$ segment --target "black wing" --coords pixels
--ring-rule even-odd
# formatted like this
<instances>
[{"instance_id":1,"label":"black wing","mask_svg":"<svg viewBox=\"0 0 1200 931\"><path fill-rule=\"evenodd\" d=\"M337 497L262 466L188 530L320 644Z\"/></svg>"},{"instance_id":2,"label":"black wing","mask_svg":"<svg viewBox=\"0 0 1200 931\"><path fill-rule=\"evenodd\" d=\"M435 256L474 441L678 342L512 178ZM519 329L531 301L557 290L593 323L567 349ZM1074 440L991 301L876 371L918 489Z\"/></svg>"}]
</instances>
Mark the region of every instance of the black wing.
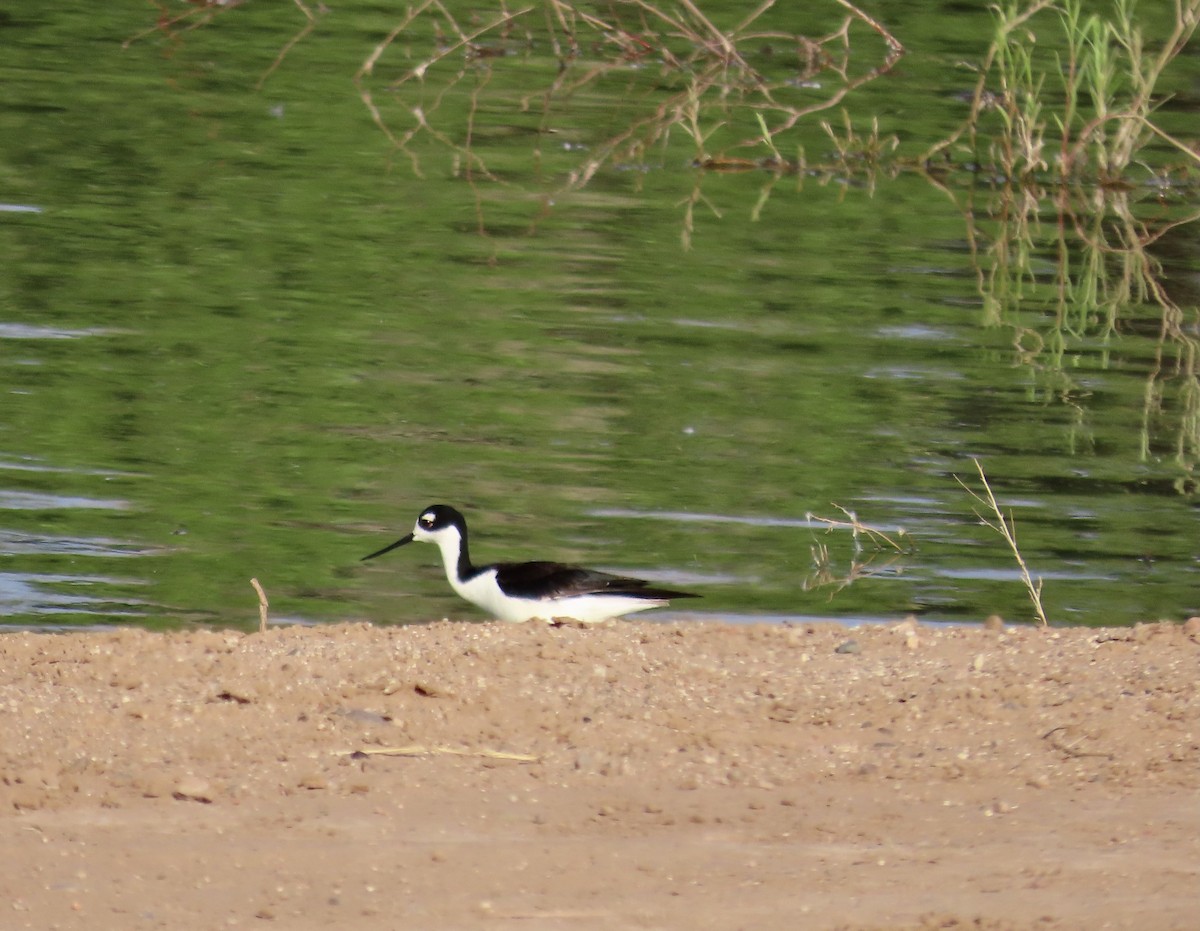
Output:
<instances>
[{"instance_id":1,"label":"black wing","mask_svg":"<svg viewBox=\"0 0 1200 931\"><path fill-rule=\"evenodd\" d=\"M549 598L591 594L618 594L653 600L661 599L701 597L695 594L652 587L645 581L553 562L526 562L494 565L498 586L510 595L538 598Z\"/></svg>"}]
</instances>

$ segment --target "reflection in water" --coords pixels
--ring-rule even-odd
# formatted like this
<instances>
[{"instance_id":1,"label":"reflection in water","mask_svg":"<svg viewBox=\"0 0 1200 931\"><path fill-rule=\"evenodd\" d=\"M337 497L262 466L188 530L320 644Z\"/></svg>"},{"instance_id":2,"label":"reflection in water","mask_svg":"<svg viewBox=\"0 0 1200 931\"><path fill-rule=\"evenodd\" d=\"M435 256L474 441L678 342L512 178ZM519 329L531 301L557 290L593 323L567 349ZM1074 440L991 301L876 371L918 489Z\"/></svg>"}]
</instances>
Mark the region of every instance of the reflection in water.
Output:
<instances>
[{"instance_id":1,"label":"reflection in water","mask_svg":"<svg viewBox=\"0 0 1200 931\"><path fill-rule=\"evenodd\" d=\"M1167 453L1177 472L1177 489L1183 495L1196 491L1195 467L1200 457L1200 340L1194 332L1200 315L1195 306L1185 309L1171 298L1161 264L1152 255L1149 248L1165 235L1200 220L1200 212L1165 212L1155 201L1142 208L1150 218L1137 218L1128 191L1097 189L1088 205L1031 196L1035 189L1002 188L983 214L997 219L984 225L970 202L964 210L973 244L986 325L1010 330L1017 360L1034 372L1044 399L1069 409L1077 425L1072 442L1094 447L1096 428L1091 425L1091 400L1099 382L1089 383L1092 372L1130 368L1131 352L1143 354L1133 371L1145 372L1137 453L1143 463ZM1142 331L1150 340L1129 346L1120 334Z\"/></svg>"},{"instance_id":2,"label":"reflection in water","mask_svg":"<svg viewBox=\"0 0 1200 931\"><path fill-rule=\"evenodd\" d=\"M88 589L123 591L136 582L128 578L50 574L0 573L0 612L9 617L35 617L65 615L105 619L116 618L141 621L149 619L149 602L125 598L115 599L101 594L88 594Z\"/></svg>"},{"instance_id":3,"label":"reflection in water","mask_svg":"<svg viewBox=\"0 0 1200 931\"><path fill-rule=\"evenodd\" d=\"M79 508L88 509L123 510L129 507L129 502L118 500L109 500L72 496L57 495L48 493L0 490L0 510L42 510Z\"/></svg>"},{"instance_id":4,"label":"reflection in water","mask_svg":"<svg viewBox=\"0 0 1200 931\"><path fill-rule=\"evenodd\" d=\"M0 554L27 555L46 554L122 558L154 555L161 551L131 543L106 539L83 539L58 536L44 537L0 531Z\"/></svg>"},{"instance_id":5,"label":"reflection in water","mask_svg":"<svg viewBox=\"0 0 1200 931\"><path fill-rule=\"evenodd\" d=\"M764 130L733 96L706 113L682 109L689 134L612 148L638 107L681 92L655 59L606 64L595 80L545 104L559 62L535 45L492 69L476 51L439 58L444 77L382 90L415 63L393 45L379 72L360 76L386 121L428 121L406 145L420 163L390 162L378 128L314 76L363 60L361 29L326 18L322 43L296 43L266 9L250 29L196 30L158 55L153 32L122 54L85 36L137 34L150 26L138 8L113 5L11 30L12 93L38 106L1 112L3 145L40 210L4 210L0 242L11 267L0 312L0 603L9 621L255 624L258 604L248 579L261 579L276 619L410 621L460 614L435 568L402 566L366 576L356 564L365 542L434 499L476 509L498 553L542 553L702 589L701 618L978 620L992 613L1028 620L1030 611L1005 544L979 523L956 479L983 462L1055 622L1120 623L1200 612L1194 478L1199 436L1195 297L1164 278L1159 262L1187 269L1193 190L1081 186L1078 193L1032 180L937 175L912 161L877 175L860 161L898 137L924 148L958 122L945 56L910 54L888 80L866 84L849 121L805 133L775 160L697 159L697 140L721 146ZM794 50L753 48L792 108L830 101ZM987 12L911 5L908 27L954 37L977 35ZM875 36L849 70L860 77L888 58ZM77 35L77 56L48 65L45 46ZM905 538L904 553L876 548L865 528ZM821 520L842 504L863 522ZM261 94L248 91L285 46ZM564 74L590 67L586 49Z\"/></svg>"},{"instance_id":6,"label":"reflection in water","mask_svg":"<svg viewBox=\"0 0 1200 931\"><path fill-rule=\"evenodd\" d=\"M792 527L819 528L824 526L820 521L810 517L800 519L764 516L693 513L670 511L643 511L614 508L598 509L587 512L590 516L606 518L643 518L687 523L694 522L720 524L727 523L761 527Z\"/></svg>"},{"instance_id":7,"label":"reflection in water","mask_svg":"<svg viewBox=\"0 0 1200 931\"><path fill-rule=\"evenodd\" d=\"M17 340L71 339L96 335L103 335L112 331L101 329L70 329L22 324L0 322L0 339Z\"/></svg>"}]
</instances>

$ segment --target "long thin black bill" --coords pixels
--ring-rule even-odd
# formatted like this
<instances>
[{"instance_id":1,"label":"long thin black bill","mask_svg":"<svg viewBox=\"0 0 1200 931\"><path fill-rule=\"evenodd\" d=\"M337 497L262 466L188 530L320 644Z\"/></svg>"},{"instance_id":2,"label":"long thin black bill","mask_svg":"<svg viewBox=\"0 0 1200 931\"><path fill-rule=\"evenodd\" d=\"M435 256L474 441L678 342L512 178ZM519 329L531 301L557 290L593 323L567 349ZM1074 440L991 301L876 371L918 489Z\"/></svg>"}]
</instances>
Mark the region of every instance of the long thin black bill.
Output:
<instances>
[{"instance_id":1,"label":"long thin black bill","mask_svg":"<svg viewBox=\"0 0 1200 931\"><path fill-rule=\"evenodd\" d=\"M363 557L360 561L364 561L372 559L387 553L401 546L408 544L414 540L414 535L410 533L399 540L369 555Z\"/></svg>"}]
</instances>

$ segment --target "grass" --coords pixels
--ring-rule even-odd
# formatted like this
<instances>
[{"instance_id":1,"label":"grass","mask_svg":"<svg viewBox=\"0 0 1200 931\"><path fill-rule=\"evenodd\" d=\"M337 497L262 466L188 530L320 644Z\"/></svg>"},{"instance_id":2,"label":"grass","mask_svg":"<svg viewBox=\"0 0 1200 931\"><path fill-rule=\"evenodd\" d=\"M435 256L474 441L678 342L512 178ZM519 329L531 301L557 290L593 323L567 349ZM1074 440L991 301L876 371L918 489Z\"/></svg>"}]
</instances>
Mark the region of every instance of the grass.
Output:
<instances>
[{"instance_id":1,"label":"grass","mask_svg":"<svg viewBox=\"0 0 1200 931\"><path fill-rule=\"evenodd\" d=\"M1108 186L1128 183L1130 171L1139 164L1139 156L1151 141L1165 141L1192 165L1200 164L1200 155L1157 125L1152 117L1163 101L1156 88L1167 69L1190 42L1200 22L1200 0L1176 0L1174 22L1157 55L1151 53L1134 13L1134 0L1114 0L1110 14L1084 14L1081 0L1036 0L1027 4L1016 2L992 6L996 33L979 70L968 116L956 132L932 146L922 158L933 165L959 149L970 161L1010 183L1044 182L1062 185L1085 182ZM1065 50L1046 63L1038 53L1039 44L1061 44Z\"/></svg>"},{"instance_id":2,"label":"grass","mask_svg":"<svg viewBox=\"0 0 1200 931\"><path fill-rule=\"evenodd\" d=\"M1015 520L1010 512L1005 516L993 492L982 465L977 459L973 459L984 493L980 494L956 476L956 480L978 503L984 507L990 516L986 516L977 509L975 512L981 523L1001 535L1009 547L1019 568L1022 580L1034 610L1035 615L1040 625L1046 627L1049 623L1042 601L1042 578L1033 579L1017 543Z\"/></svg>"}]
</instances>

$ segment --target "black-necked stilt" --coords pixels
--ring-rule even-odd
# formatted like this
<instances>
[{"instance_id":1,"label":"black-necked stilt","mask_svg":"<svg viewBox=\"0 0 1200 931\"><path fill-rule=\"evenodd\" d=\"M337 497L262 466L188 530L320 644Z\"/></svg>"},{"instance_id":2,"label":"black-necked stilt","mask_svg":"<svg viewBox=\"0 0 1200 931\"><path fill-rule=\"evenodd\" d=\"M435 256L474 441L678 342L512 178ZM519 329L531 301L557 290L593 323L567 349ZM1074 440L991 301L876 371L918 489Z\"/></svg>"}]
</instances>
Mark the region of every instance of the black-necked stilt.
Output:
<instances>
[{"instance_id":1,"label":"black-necked stilt","mask_svg":"<svg viewBox=\"0 0 1200 931\"><path fill-rule=\"evenodd\" d=\"M457 594L501 620L512 622L569 619L584 623L593 623L664 605L672 598L700 597L694 594L653 587L645 581L558 563L542 561L473 566L469 558L467 526L464 516L452 506L438 504L426 508L417 519L413 531L394 543L363 558L369 560L414 541L438 544L448 581Z\"/></svg>"}]
</instances>

